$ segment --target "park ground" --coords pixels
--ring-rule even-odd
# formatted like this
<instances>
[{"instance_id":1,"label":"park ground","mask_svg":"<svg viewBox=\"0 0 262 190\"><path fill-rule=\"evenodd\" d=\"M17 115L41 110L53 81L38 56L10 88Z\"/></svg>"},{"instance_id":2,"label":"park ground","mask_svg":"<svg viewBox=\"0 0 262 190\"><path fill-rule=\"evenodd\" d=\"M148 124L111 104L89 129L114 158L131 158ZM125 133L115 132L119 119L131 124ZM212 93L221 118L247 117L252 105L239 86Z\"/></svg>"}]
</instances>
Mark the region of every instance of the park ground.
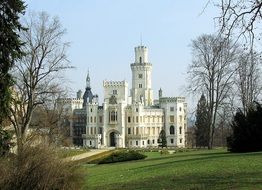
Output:
<instances>
[{"instance_id":1,"label":"park ground","mask_svg":"<svg viewBox=\"0 0 262 190\"><path fill-rule=\"evenodd\" d=\"M208 189L252 189L250 190L262 189L262 152L246 153L230 153L223 149L217 149L215 150L197 150L186 152L179 152L167 155L162 155L158 152L143 152L148 156L145 160L133 161L119 163L99 165L82 163L81 169L85 176L85 180L84 189L95 190L93 189L102 190L135 190L139 189L150 190L162 190L185 189L197 190Z\"/></svg>"}]
</instances>

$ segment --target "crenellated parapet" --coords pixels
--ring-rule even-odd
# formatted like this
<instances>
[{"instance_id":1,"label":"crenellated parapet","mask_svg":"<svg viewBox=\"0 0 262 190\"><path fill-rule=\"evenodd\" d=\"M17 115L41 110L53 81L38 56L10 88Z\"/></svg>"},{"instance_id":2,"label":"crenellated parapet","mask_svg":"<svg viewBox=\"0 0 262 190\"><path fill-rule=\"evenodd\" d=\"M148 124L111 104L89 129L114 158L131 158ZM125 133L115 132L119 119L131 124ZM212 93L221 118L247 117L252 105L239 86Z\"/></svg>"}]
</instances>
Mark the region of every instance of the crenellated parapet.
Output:
<instances>
[{"instance_id":1,"label":"crenellated parapet","mask_svg":"<svg viewBox=\"0 0 262 190\"><path fill-rule=\"evenodd\" d=\"M107 80L103 81L103 87L124 87L128 86L128 85L127 81L123 80L124 81L105 81Z\"/></svg>"},{"instance_id":2,"label":"crenellated parapet","mask_svg":"<svg viewBox=\"0 0 262 190\"><path fill-rule=\"evenodd\" d=\"M175 102L173 103L177 102L175 103L181 103L185 102L185 97L163 97L158 100L162 103L166 103Z\"/></svg>"}]
</instances>

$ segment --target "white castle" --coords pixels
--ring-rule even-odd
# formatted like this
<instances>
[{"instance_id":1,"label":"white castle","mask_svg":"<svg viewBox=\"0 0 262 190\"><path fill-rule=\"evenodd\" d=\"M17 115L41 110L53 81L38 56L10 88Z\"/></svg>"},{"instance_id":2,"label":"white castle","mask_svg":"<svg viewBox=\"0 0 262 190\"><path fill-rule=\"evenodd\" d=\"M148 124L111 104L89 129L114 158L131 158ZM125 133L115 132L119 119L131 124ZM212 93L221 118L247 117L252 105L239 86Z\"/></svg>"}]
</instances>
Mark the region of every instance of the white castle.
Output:
<instances>
[{"instance_id":1,"label":"white castle","mask_svg":"<svg viewBox=\"0 0 262 190\"><path fill-rule=\"evenodd\" d=\"M125 81L103 81L104 93L104 100L102 106L99 106L97 95L93 95L91 89L89 72L86 79L86 89L83 97L81 91L77 91L77 98L61 99L59 102L64 104L68 113L72 115L70 122L71 135L72 135L74 144L82 146L97 148L106 147L115 147L122 148L126 147L133 148L137 148L158 147L158 141L161 130L164 130L166 134L167 147L185 147L186 143L185 135L187 130L187 104L184 97L162 97L162 89L159 90L159 96L158 100L153 100L153 93L151 81L152 65L148 60L148 49L144 46L139 46L135 48L135 62L131 64L132 76L132 87L129 95L128 83Z\"/></svg>"}]
</instances>

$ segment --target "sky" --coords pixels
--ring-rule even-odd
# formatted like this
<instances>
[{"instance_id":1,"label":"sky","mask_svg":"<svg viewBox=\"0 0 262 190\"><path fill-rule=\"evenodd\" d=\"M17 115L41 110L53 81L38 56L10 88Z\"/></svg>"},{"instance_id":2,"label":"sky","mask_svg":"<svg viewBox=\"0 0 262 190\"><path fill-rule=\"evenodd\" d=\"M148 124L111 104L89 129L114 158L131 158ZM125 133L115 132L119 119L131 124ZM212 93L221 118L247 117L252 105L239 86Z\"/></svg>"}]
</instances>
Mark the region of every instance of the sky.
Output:
<instances>
[{"instance_id":1,"label":"sky","mask_svg":"<svg viewBox=\"0 0 262 190\"><path fill-rule=\"evenodd\" d=\"M44 11L53 16L58 16L63 26L67 31L64 40L70 42L70 47L68 51L68 57L71 63L75 68L66 72L68 83L73 92L72 96L75 96L76 91L80 89L84 92L86 75L89 69L91 80L91 84L93 93L98 94L101 103L103 100L103 80L109 80L118 81L127 80L131 89L131 73L130 64L134 62L134 47L139 46L142 38L142 44L148 48L149 54L149 62L153 64L152 79L152 87L154 91L154 96L156 99L159 88L163 89L163 96L189 96L186 94L187 78L187 70L192 61L190 42L202 34L211 34L216 31L214 19L218 14L218 9L210 4L206 7L207 0L108 0L26 0L27 7L27 11Z\"/></svg>"}]
</instances>

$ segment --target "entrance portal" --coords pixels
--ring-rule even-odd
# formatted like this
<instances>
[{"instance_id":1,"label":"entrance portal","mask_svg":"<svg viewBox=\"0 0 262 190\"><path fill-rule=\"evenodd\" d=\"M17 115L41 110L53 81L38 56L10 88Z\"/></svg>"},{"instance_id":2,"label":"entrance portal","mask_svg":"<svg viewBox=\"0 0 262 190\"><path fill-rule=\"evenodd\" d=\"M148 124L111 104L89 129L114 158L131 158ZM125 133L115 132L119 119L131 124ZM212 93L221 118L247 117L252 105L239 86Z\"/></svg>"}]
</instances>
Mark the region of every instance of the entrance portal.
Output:
<instances>
[{"instance_id":1,"label":"entrance portal","mask_svg":"<svg viewBox=\"0 0 262 190\"><path fill-rule=\"evenodd\" d=\"M115 132L111 132L109 136L110 136L110 145L111 147L115 147L116 146L115 139Z\"/></svg>"}]
</instances>

